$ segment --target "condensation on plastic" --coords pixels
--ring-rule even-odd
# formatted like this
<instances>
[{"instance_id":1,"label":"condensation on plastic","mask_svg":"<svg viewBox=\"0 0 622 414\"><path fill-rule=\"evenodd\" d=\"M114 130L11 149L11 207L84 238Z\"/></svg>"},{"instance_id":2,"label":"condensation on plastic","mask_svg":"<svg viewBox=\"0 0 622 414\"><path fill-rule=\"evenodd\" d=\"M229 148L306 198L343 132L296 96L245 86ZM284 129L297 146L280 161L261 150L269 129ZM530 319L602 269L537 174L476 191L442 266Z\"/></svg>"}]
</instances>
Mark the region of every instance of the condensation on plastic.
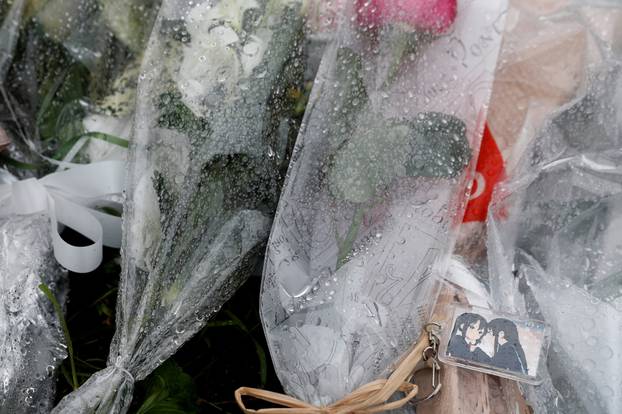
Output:
<instances>
[{"instance_id":1,"label":"condensation on plastic","mask_svg":"<svg viewBox=\"0 0 622 414\"><path fill-rule=\"evenodd\" d=\"M0 26L0 82L3 82L9 67L14 49L17 41L19 24L23 12L25 1L23 0L16 0L9 9Z\"/></svg>"},{"instance_id":2,"label":"condensation on plastic","mask_svg":"<svg viewBox=\"0 0 622 414\"><path fill-rule=\"evenodd\" d=\"M359 386L386 375L391 365L417 338L433 303L436 275L446 268L455 232L457 217L461 217L470 167L450 178L400 177L386 183L371 208L360 217L360 203L350 200L361 196L351 187L360 186L360 182L342 185L338 190L347 194L345 199L339 199L330 183L334 158L349 137L367 132L355 129L371 119L415 121L420 113L432 111L455 116L465 122L470 149L476 154L478 150L503 26L504 6L502 2L459 2L458 19L449 34L436 39L401 69L392 85L385 88L383 82L396 44L382 40L372 53L365 52L366 42L349 23L355 19L344 18L336 36L325 52L313 89L277 213L266 255L261 301L262 320L277 373L287 393L314 404L328 404L342 397ZM374 149L349 147L355 153L348 167L371 170L394 169L400 155L383 132L362 143ZM354 111L352 127L335 133L334 117L343 110L338 104L357 86L351 54L345 48L362 54L361 71L370 102ZM338 239L347 239L348 228L360 220L361 224L345 256ZM372 154L366 165L352 165L365 157L356 152L366 150ZM422 145L416 152L433 154L436 148Z\"/></svg>"},{"instance_id":3,"label":"condensation on plastic","mask_svg":"<svg viewBox=\"0 0 622 414\"><path fill-rule=\"evenodd\" d=\"M49 163L58 165L64 148L79 130L80 120L84 119L84 132L99 132L127 139L134 102L135 87L142 50L159 6L159 0L55 0L37 1L16 0L0 2L1 23L0 31L0 126L12 140L8 148L10 157L17 161L32 164L26 168L11 165L7 167L14 175L24 178L48 173L51 168ZM95 162L101 160L120 159L125 157L125 149L106 140L82 136L63 161ZM128 127L119 128L120 123Z\"/></svg>"},{"instance_id":4,"label":"condensation on plastic","mask_svg":"<svg viewBox=\"0 0 622 414\"><path fill-rule=\"evenodd\" d=\"M489 271L494 302L503 310L520 313L543 320L552 326L552 337L548 360L549 378L541 387L526 387L527 395L536 412L573 414L584 413L613 413L622 411L622 355L619 350L622 336L622 64L612 49L607 49L603 63L590 66L582 87L571 102L564 106L548 120L509 179L497 188L488 220Z\"/></svg>"},{"instance_id":5,"label":"condensation on plastic","mask_svg":"<svg viewBox=\"0 0 622 414\"><path fill-rule=\"evenodd\" d=\"M107 368L95 374L77 390L65 397L52 412L57 413L126 413L129 407L135 381L146 377L197 332L244 281L254 267L254 259L266 243L279 192L279 173L286 159L289 125L282 95L287 89L284 72L305 66L299 59L301 36L304 24L300 10L301 2L294 0L271 0L267 2L231 2L231 8L218 9L218 2L206 1L164 0L147 48L139 85L134 135L129 154L129 179L124 213L123 262L117 307L116 332L111 345ZM272 40L260 65L246 78L233 69L217 75L233 81L224 88L220 82L207 95L197 96L198 87L209 89L209 72L229 62L216 60L209 53L219 46L220 38L209 38L210 22L202 22L215 12L236 12L239 5L239 19L265 16L259 28ZM194 89L180 90L182 76L200 76L192 80ZM228 26L210 33L231 35L233 28ZM243 14L242 6L257 8L256 12ZM229 52L233 46L226 44L223 53ZM183 59L197 59L193 66Z\"/></svg>"},{"instance_id":6,"label":"condensation on plastic","mask_svg":"<svg viewBox=\"0 0 622 414\"><path fill-rule=\"evenodd\" d=\"M0 413L43 413L51 410L54 397L57 369L67 354L63 336L57 316L54 311L52 304L39 288L40 283L46 283L61 304L65 302L66 292L66 273L54 259L47 214L0 217Z\"/></svg>"},{"instance_id":7,"label":"condensation on plastic","mask_svg":"<svg viewBox=\"0 0 622 414\"><path fill-rule=\"evenodd\" d=\"M0 218L0 414L49 412L53 405L57 369L67 354L63 336L52 304L39 288L40 283L45 283L52 291L61 305L65 303L67 291L66 282L66 273L54 258L49 228L49 217L45 214L9 215ZM2 133L7 134L2 122L12 119L7 108L7 97L3 84L11 63L19 32L19 27L26 1L16 0L8 7L0 25L0 87L2 91L0 98L0 127ZM17 180L3 168L0 172L0 185ZM6 200L0 203L0 212L10 210Z\"/></svg>"},{"instance_id":8,"label":"condensation on plastic","mask_svg":"<svg viewBox=\"0 0 622 414\"><path fill-rule=\"evenodd\" d=\"M583 83L587 68L602 61L602 55L608 51L622 50L622 12L617 1L561 0L510 0L505 29L494 82L487 121L494 143L487 151L483 160L491 161L488 166L481 168L477 177L477 189L471 196L472 207L483 208L486 198L492 194L494 183L487 180L511 176L516 165L548 117L562 106L572 100ZM486 252L486 224L483 216L480 221L463 222L455 253L463 257L471 268L476 269L479 278L487 285ZM503 169L499 163L502 159Z\"/></svg>"},{"instance_id":9,"label":"condensation on plastic","mask_svg":"<svg viewBox=\"0 0 622 414\"><path fill-rule=\"evenodd\" d=\"M14 121L15 115L12 111L11 104L4 86L9 69L11 65L14 52L19 35L19 28L25 6L25 0L17 0L10 5L5 5L5 10L0 9L4 14L0 16L0 136L0 152L12 150L15 151L12 134L10 134L6 124ZM19 175L22 176L27 176L31 174L27 172Z\"/></svg>"}]
</instances>

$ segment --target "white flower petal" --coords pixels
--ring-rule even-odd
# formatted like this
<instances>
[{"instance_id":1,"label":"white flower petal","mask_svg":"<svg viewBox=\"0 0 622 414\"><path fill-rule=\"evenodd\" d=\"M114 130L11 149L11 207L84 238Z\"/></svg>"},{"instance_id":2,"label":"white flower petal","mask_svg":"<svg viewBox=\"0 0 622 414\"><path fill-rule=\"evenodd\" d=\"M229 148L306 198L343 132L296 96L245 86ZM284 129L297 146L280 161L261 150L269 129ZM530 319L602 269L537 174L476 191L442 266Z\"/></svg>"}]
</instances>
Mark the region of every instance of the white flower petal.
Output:
<instances>
[{"instance_id":1,"label":"white flower petal","mask_svg":"<svg viewBox=\"0 0 622 414\"><path fill-rule=\"evenodd\" d=\"M246 76L250 76L253 70L262 60L268 46L272 32L265 30L261 32L261 37L253 35L244 46L241 55L241 61L245 77Z\"/></svg>"},{"instance_id":2,"label":"white flower petal","mask_svg":"<svg viewBox=\"0 0 622 414\"><path fill-rule=\"evenodd\" d=\"M261 30L248 38L245 44L241 43L241 29L244 11L260 7L255 0L224 0L218 2L208 1L197 6L190 11L187 20L187 29L191 36L191 42L183 49L183 58L177 76L177 82L184 102L196 115L201 116L212 105L227 99L235 98L235 92L243 78L251 75L255 67L261 63L271 37L271 32L266 29Z\"/></svg>"},{"instance_id":3,"label":"white flower petal","mask_svg":"<svg viewBox=\"0 0 622 414\"><path fill-rule=\"evenodd\" d=\"M198 116L203 116L209 106L222 100L226 95L231 94L240 77L241 71L239 59L234 48L222 43L218 40L211 45L200 49L190 48L184 51L184 56L179 71L177 80L178 86L182 94L182 101Z\"/></svg>"},{"instance_id":4,"label":"white flower petal","mask_svg":"<svg viewBox=\"0 0 622 414\"><path fill-rule=\"evenodd\" d=\"M188 26L188 30L191 36L200 35L200 31L214 22L226 22L237 31L241 30L243 20L244 12L250 9L259 9L259 4L254 0L227 0L215 1L211 0L198 5L191 10L187 18Z\"/></svg>"},{"instance_id":5,"label":"white flower petal","mask_svg":"<svg viewBox=\"0 0 622 414\"><path fill-rule=\"evenodd\" d=\"M235 43L239 41L239 37L237 33L230 27L224 25L218 26L212 29L209 34L210 39L218 39L218 41L224 45L230 45Z\"/></svg>"}]
</instances>

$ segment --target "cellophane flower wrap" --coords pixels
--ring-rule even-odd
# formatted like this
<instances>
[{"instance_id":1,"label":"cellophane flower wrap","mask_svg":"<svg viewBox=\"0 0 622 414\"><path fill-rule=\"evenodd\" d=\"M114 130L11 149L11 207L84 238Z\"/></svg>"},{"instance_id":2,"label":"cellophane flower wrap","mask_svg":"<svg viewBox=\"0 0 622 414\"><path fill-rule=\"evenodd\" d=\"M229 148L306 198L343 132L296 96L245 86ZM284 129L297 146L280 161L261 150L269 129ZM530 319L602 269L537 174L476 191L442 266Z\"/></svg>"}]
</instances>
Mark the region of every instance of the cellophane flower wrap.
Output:
<instances>
[{"instance_id":1,"label":"cellophane flower wrap","mask_svg":"<svg viewBox=\"0 0 622 414\"><path fill-rule=\"evenodd\" d=\"M200 329L246 278L255 264L253 258L265 245L276 206L291 130L292 103L286 92L299 81L305 68L301 59L304 21L300 1L290 0L211 0L195 2L164 0L146 52L138 93L134 135L129 156L129 179L124 214L123 262L117 309L117 330L112 342L107 368L95 374L78 390L65 397L55 409L54 413L125 413L131 401L134 381L143 379Z\"/></svg>"},{"instance_id":2,"label":"cellophane flower wrap","mask_svg":"<svg viewBox=\"0 0 622 414\"><path fill-rule=\"evenodd\" d=\"M577 91L574 98L549 118L509 179L496 189L488 219L489 270L493 297L500 308L546 321L552 326L551 343L547 363L549 376L543 386L527 388L527 395L537 412L560 413L613 413L622 410L622 383L619 347L622 337L622 232L622 65L619 51L603 47L604 59L587 67L586 76L582 79L583 87ZM613 9L600 15L611 15L619 6L613 5Z\"/></svg>"},{"instance_id":3,"label":"cellophane flower wrap","mask_svg":"<svg viewBox=\"0 0 622 414\"><path fill-rule=\"evenodd\" d=\"M125 61L135 61L139 48L130 52L127 45L114 34L114 16L103 17L114 2L127 12L139 1L109 2L100 9L99 2L63 0L37 1L15 0L0 2L0 166L0 267L0 413L43 413L52 410L58 366L67 355L65 340L59 326L58 311L62 312L67 296L67 273L55 260L50 232L50 217L45 212L28 214L12 204L12 185L20 185L15 176L22 178L40 176L50 171L56 161L62 161L75 143L88 133L83 124L90 111L102 110L106 96L114 96L109 87L124 70ZM145 7L140 12L142 29L149 26L149 8ZM61 309L55 310L52 302L40 288L43 284L55 298ZM29 207L36 202L25 199L22 206ZM127 25L124 30L128 33L139 28ZM126 60L119 64L119 56ZM124 105L134 105L125 100Z\"/></svg>"},{"instance_id":4,"label":"cellophane flower wrap","mask_svg":"<svg viewBox=\"0 0 622 414\"><path fill-rule=\"evenodd\" d=\"M456 224L461 218L473 157L479 147L503 25L504 3L482 1L458 2L457 10L449 7L428 25L417 26L419 15L405 20L386 6L380 16L365 8L378 6L372 2L348 2L336 35L323 56L297 142L269 242L265 261L261 299L261 315L276 371L287 393L314 404L331 404L359 386L385 376L393 363L417 340L433 303L436 276L443 272L455 235ZM416 6L406 12L418 13Z\"/></svg>"},{"instance_id":5,"label":"cellophane flower wrap","mask_svg":"<svg viewBox=\"0 0 622 414\"><path fill-rule=\"evenodd\" d=\"M131 124L138 71L145 44L159 6L159 0L13 0L0 3L0 79L2 90L0 97L0 128L12 139L8 153L3 154L1 161L16 175L22 177L48 173L53 165L63 161L90 162L107 159L120 159L124 157Z\"/></svg>"},{"instance_id":6,"label":"cellophane flower wrap","mask_svg":"<svg viewBox=\"0 0 622 414\"><path fill-rule=\"evenodd\" d=\"M0 296L2 300L0 308L0 407L0 413L33 413L50 412L53 403L57 368L67 355L66 347L58 319L52 304L39 288L43 282L56 297L59 303L64 303L66 295L66 273L55 260L52 252L48 218L45 214L9 215L0 214ZM0 176L0 185L14 181L8 173L4 172ZM0 213L10 210L10 200L2 200L0 204Z\"/></svg>"}]
</instances>

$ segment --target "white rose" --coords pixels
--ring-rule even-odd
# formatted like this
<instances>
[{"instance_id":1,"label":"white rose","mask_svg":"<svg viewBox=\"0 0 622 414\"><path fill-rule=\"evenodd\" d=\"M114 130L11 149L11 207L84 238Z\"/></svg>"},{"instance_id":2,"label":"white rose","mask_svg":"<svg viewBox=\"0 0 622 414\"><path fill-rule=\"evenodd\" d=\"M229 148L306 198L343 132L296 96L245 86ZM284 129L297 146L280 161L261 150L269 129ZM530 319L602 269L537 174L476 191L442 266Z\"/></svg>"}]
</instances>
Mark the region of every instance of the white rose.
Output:
<instances>
[{"instance_id":1,"label":"white rose","mask_svg":"<svg viewBox=\"0 0 622 414\"><path fill-rule=\"evenodd\" d=\"M231 28L224 26L218 26L213 28L209 35L202 38L193 37L191 46L185 49L182 62L179 70L177 82L184 102L197 116L202 116L206 109L230 95L238 83L242 70L237 51L238 36Z\"/></svg>"},{"instance_id":2,"label":"white rose","mask_svg":"<svg viewBox=\"0 0 622 414\"><path fill-rule=\"evenodd\" d=\"M251 75L255 67L261 62L267 47L271 34L269 30L264 29L255 34L242 38L242 27L244 11L259 7L255 0L223 0L214 5L211 0L197 6L190 11L187 18L187 30L191 37L190 43L184 47L182 61L177 76L177 83L182 95L182 100L197 116L201 116L212 106L220 103L225 99L234 97L241 80Z\"/></svg>"},{"instance_id":3,"label":"white rose","mask_svg":"<svg viewBox=\"0 0 622 414\"><path fill-rule=\"evenodd\" d=\"M209 0L194 7L189 13L187 19L188 25L187 29L191 36L200 35L198 32L210 28L203 25L211 23L225 23L238 32L242 30L243 16L246 11L252 9L259 9L259 4L254 0L221 0L217 2L213 0Z\"/></svg>"},{"instance_id":4,"label":"white rose","mask_svg":"<svg viewBox=\"0 0 622 414\"><path fill-rule=\"evenodd\" d=\"M261 62L266 51L271 37L271 32L268 30L263 30L257 35L251 35L243 47L240 54L241 62L244 74L247 77L251 75L254 68Z\"/></svg>"}]
</instances>

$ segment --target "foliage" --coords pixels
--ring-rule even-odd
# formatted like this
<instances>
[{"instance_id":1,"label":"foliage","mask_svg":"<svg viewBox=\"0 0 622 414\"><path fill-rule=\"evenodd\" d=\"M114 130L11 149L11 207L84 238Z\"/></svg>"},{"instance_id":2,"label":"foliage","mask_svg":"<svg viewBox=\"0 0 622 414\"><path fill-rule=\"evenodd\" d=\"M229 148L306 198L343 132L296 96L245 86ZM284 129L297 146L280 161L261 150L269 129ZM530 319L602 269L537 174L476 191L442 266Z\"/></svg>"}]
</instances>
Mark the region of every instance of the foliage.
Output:
<instances>
[{"instance_id":1,"label":"foliage","mask_svg":"<svg viewBox=\"0 0 622 414\"><path fill-rule=\"evenodd\" d=\"M136 412L136 414L157 414L198 413L196 402L197 398L194 384L191 377L186 373L174 361L169 360L156 369L145 382L146 392L147 396L141 406Z\"/></svg>"}]
</instances>

